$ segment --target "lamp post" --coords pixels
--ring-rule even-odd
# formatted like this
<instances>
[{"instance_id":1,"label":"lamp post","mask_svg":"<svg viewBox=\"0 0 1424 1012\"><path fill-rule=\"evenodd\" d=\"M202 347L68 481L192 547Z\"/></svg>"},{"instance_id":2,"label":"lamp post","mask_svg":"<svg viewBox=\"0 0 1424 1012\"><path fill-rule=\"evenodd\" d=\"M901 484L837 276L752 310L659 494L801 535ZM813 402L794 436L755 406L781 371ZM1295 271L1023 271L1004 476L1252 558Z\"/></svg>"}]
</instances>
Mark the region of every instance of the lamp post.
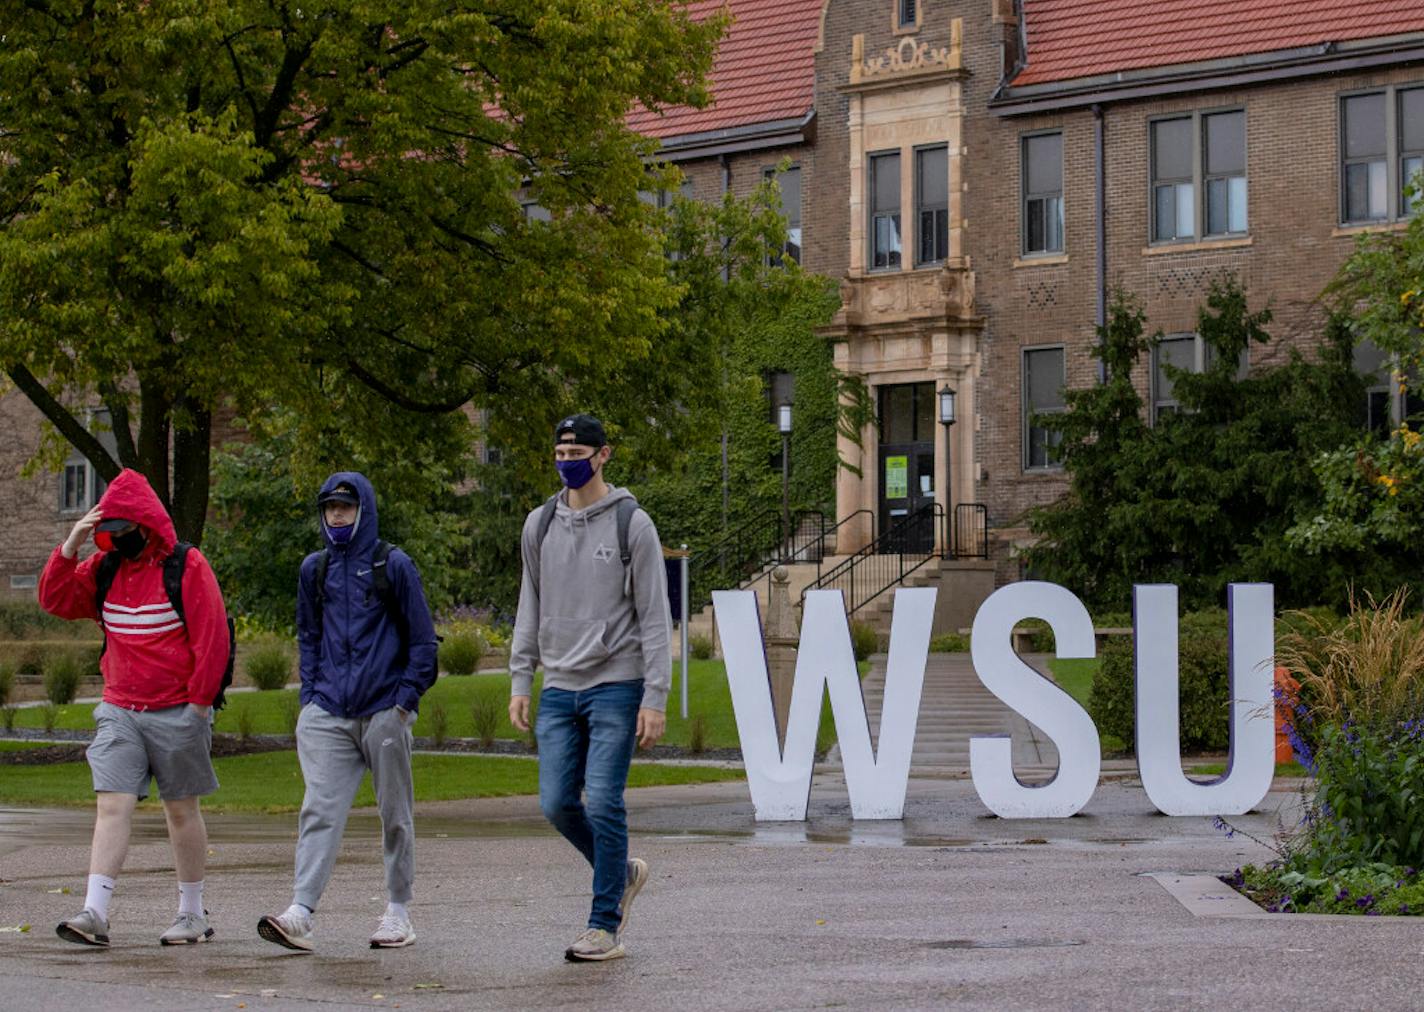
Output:
<instances>
[{"instance_id":1,"label":"lamp post","mask_svg":"<svg viewBox=\"0 0 1424 1012\"><path fill-rule=\"evenodd\" d=\"M792 406L789 399L778 406L777 422L782 441L782 514L783 528L781 552L784 559L786 553L786 545L790 537L789 486L789 442L792 426Z\"/></svg>"},{"instance_id":2,"label":"lamp post","mask_svg":"<svg viewBox=\"0 0 1424 1012\"><path fill-rule=\"evenodd\" d=\"M938 392L938 406L939 420L944 428L946 465L945 478L945 511L946 525L942 551L949 556L953 554L950 538L950 534L953 530L952 478L950 430L956 419L956 391L946 383Z\"/></svg>"}]
</instances>

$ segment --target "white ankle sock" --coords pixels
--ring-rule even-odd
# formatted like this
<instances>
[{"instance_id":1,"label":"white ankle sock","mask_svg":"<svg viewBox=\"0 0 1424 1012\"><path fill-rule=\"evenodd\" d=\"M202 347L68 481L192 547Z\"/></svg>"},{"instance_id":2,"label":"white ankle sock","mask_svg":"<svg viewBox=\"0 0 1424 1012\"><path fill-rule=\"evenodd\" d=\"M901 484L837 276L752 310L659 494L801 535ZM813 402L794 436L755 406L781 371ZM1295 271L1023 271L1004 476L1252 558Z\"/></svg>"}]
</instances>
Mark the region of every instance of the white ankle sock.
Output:
<instances>
[{"instance_id":1,"label":"white ankle sock","mask_svg":"<svg viewBox=\"0 0 1424 1012\"><path fill-rule=\"evenodd\" d=\"M389 902L388 904L387 913L393 915L397 916L405 920L410 921L407 905L403 903Z\"/></svg>"},{"instance_id":2,"label":"white ankle sock","mask_svg":"<svg viewBox=\"0 0 1424 1012\"><path fill-rule=\"evenodd\" d=\"M200 916L204 913L203 900L204 881L190 883L179 882L180 900L178 913L183 914L191 914Z\"/></svg>"},{"instance_id":3,"label":"white ankle sock","mask_svg":"<svg viewBox=\"0 0 1424 1012\"><path fill-rule=\"evenodd\" d=\"M312 921L313 911L304 905L294 902L289 907L282 916L293 915L308 922Z\"/></svg>"},{"instance_id":4,"label":"white ankle sock","mask_svg":"<svg viewBox=\"0 0 1424 1012\"><path fill-rule=\"evenodd\" d=\"M94 910L102 918L107 920L110 902L115 885L115 878L91 873L88 878L85 908Z\"/></svg>"}]
</instances>

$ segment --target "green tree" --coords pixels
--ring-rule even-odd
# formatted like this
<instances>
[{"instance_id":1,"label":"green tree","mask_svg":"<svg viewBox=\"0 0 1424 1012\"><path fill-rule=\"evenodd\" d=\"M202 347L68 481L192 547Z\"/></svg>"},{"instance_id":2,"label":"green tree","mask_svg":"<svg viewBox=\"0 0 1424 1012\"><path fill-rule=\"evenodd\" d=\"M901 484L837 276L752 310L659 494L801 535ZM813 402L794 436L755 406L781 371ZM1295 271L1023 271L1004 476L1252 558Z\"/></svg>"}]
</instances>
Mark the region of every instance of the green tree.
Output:
<instances>
[{"instance_id":1,"label":"green tree","mask_svg":"<svg viewBox=\"0 0 1424 1012\"><path fill-rule=\"evenodd\" d=\"M815 332L831 318L839 302L831 281L779 256L787 237L775 182L767 180L743 201L727 195L720 203L674 202L669 221L670 270L684 295L669 319L669 333L678 333L677 343L708 350L710 358L686 364L695 374L700 396L685 403L686 422L677 460L670 466L630 456L624 474L657 521L665 544L689 543L697 555L726 532L760 515L779 514L781 507L780 439L767 390L772 373L789 374L793 388L793 429L790 441L789 503L792 510L828 508L833 501L837 464L838 380L830 345ZM723 434L727 442L724 486Z\"/></svg>"},{"instance_id":2,"label":"green tree","mask_svg":"<svg viewBox=\"0 0 1424 1012\"><path fill-rule=\"evenodd\" d=\"M516 455L531 452L548 420L579 400L638 396L643 415L664 419L679 399L673 367L687 352L662 333L679 293L665 269L651 211L637 199L653 147L623 124L628 107L706 102L705 76L724 17L695 24L675 0L542 0L436 3L429 0L314 0L295 6L262 0L158 0L128 5L36 0L9 9L0 50L0 368L105 479L127 465L147 473L187 539L200 540L208 502L213 414L230 409L255 426L274 412L299 411L298 436L346 419L356 440L383 424L379 442L410 445L427 437L426 421L471 404L488 412L490 430ZM117 452L111 455L83 422L84 409L100 402L109 409ZM549 209L547 222L526 214L522 199Z\"/></svg>"},{"instance_id":3,"label":"green tree","mask_svg":"<svg viewBox=\"0 0 1424 1012\"><path fill-rule=\"evenodd\" d=\"M1319 453L1353 440L1365 386L1350 364L1353 339L1347 326L1337 319L1328 326L1318 361L1308 361L1293 349L1283 364L1239 373L1247 348L1269 342L1270 309L1250 310L1244 290L1230 278L1213 282L1196 328L1206 347L1208 365L1201 374L1167 367L1180 409L1148 426L1129 374L1149 342L1142 340L1142 314L1124 296L1117 297L1102 345L1109 382L1069 394L1069 412L1061 417L1062 451L1071 486L1065 499L1031 513L1032 527L1044 537L1027 555L1035 571L1072 587L1099 609L1120 610L1127 606L1134 583L1177 583L1187 607L1221 607L1228 582L1264 581L1275 584L1279 604L1343 603L1360 559L1312 556L1287 541L1286 530L1317 508L1324 494L1310 461Z\"/></svg>"}]
</instances>

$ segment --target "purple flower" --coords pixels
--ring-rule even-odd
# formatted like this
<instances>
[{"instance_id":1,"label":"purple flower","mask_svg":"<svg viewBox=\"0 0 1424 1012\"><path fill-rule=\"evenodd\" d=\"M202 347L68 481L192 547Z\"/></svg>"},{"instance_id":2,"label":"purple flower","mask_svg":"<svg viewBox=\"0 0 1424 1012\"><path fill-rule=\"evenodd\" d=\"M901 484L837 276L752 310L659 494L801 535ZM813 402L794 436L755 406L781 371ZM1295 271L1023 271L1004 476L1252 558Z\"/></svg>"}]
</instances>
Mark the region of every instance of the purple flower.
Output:
<instances>
[{"instance_id":1,"label":"purple flower","mask_svg":"<svg viewBox=\"0 0 1424 1012\"><path fill-rule=\"evenodd\" d=\"M1335 899L1342 902L1347 900L1351 897L1348 888L1342 887L1338 892Z\"/></svg>"}]
</instances>

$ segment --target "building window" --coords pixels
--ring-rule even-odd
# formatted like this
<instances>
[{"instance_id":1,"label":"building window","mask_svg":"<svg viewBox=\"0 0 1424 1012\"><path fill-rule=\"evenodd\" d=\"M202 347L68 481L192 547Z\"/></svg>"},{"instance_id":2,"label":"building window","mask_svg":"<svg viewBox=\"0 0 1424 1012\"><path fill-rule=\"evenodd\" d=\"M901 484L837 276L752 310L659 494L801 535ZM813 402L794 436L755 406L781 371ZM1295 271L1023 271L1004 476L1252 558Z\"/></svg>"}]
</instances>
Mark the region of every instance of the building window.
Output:
<instances>
[{"instance_id":1,"label":"building window","mask_svg":"<svg viewBox=\"0 0 1424 1012\"><path fill-rule=\"evenodd\" d=\"M96 504L102 494L105 484L87 459L77 455L72 457L65 463L60 479L60 510L65 513L85 513Z\"/></svg>"},{"instance_id":2,"label":"building window","mask_svg":"<svg viewBox=\"0 0 1424 1012\"><path fill-rule=\"evenodd\" d=\"M1424 168L1424 88L1414 87L1343 96L1340 104L1341 166L1341 221L1349 225L1405 218L1418 206L1419 197L1408 192L1412 181Z\"/></svg>"},{"instance_id":3,"label":"building window","mask_svg":"<svg viewBox=\"0 0 1424 1012\"><path fill-rule=\"evenodd\" d=\"M1061 432L1041 424L1043 415L1061 413L1066 410L1064 388L1066 384L1065 369L1065 350L1061 347L1025 349L1023 355L1023 385L1022 420L1025 470L1055 469L1062 466L1057 459L1057 448L1061 442Z\"/></svg>"},{"instance_id":4,"label":"building window","mask_svg":"<svg viewBox=\"0 0 1424 1012\"><path fill-rule=\"evenodd\" d=\"M1241 109L1158 120L1151 123L1152 239L1156 242L1190 241L1200 236L1244 235L1248 226L1247 201L1245 115ZM1204 207L1204 220L1199 220L1199 207Z\"/></svg>"},{"instance_id":5,"label":"building window","mask_svg":"<svg viewBox=\"0 0 1424 1012\"><path fill-rule=\"evenodd\" d=\"M1400 144L1400 192L1402 215L1410 215L1424 205L1424 178L1420 178L1424 170L1424 88L1413 88L1399 92Z\"/></svg>"},{"instance_id":6,"label":"building window","mask_svg":"<svg viewBox=\"0 0 1424 1012\"><path fill-rule=\"evenodd\" d=\"M917 266L941 263L946 259L948 250L948 156L947 145L916 150L916 190Z\"/></svg>"},{"instance_id":7,"label":"building window","mask_svg":"<svg viewBox=\"0 0 1424 1012\"><path fill-rule=\"evenodd\" d=\"M32 590L37 588L37 575L33 574L14 574L10 576L9 586L11 590Z\"/></svg>"},{"instance_id":8,"label":"building window","mask_svg":"<svg viewBox=\"0 0 1424 1012\"><path fill-rule=\"evenodd\" d=\"M1344 220L1348 222L1382 220L1388 217L1386 97L1384 93L1346 97L1342 102L1344 166L1342 172L1344 187Z\"/></svg>"},{"instance_id":9,"label":"building window","mask_svg":"<svg viewBox=\"0 0 1424 1012\"><path fill-rule=\"evenodd\" d=\"M1245 125L1245 113L1238 111L1209 114L1202 117L1204 153L1203 157L1206 197L1206 236L1244 234L1247 229L1247 203Z\"/></svg>"},{"instance_id":10,"label":"building window","mask_svg":"<svg viewBox=\"0 0 1424 1012\"><path fill-rule=\"evenodd\" d=\"M918 0L896 0L896 29L913 29L918 27Z\"/></svg>"},{"instance_id":11,"label":"building window","mask_svg":"<svg viewBox=\"0 0 1424 1012\"><path fill-rule=\"evenodd\" d=\"M1064 230L1062 180L1062 133L1024 136L1021 147L1021 181L1023 197L1022 218L1023 226L1023 251L1025 255L1052 253L1061 253L1064 248Z\"/></svg>"},{"instance_id":12,"label":"building window","mask_svg":"<svg viewBox=\"0 0 1424 1012\"><path fill-rule=\"evenodd\" d=\"M897 152L871 156L870 163L871 269L898 269L901 265L900 156Z\"/></svg>"},{"instance_id":13,"label":"building window","mask_svg":"<svg viewBox=\"0 0 1424 1012\"><path fill-rule=\"evenodd\" d=\"M1158 418L1179 412L1182 408L1175 396L1173 379L1168 369L1201 374L1216 360L1214 351L1197 334L1182 334L1163 337L1152 348L1152 415L1154 423ZM1237 368L1237 379L1245 378L1249 369L1248 351L1243 349Z\"/></svg>"},{"instance_id":14,"label":"building window","mask_svg":"<svg viewBox=\"0 0 1424 1012\"><path fill-rule=\"evenodd\" d=\"M765 175L776 183L780 196L780 210L787 223L787 239L781 256L800 264L802 254L801 193L800 167L793 166L779 173L774 169L767 169Z\"/></svg>"},{"instance_id":15,"label":"building window","mask_svg":"<svg viewBox=\"0 0 1424 1012\"><path fill-rule=\"evenodd\" d=\"M1383 436L1407 420L1416 421L1424 411L1424 397L1415 392L1416 383L1405 383L1406 390L1400 393L1401 381L1394 362L1389 355L1368 339L1362 339L1354 346L1353 359L1355 371L1366 380L1366 396L1362 408L1360 420L1362 427Z\"/></svg>"},{"instance_id":16,"label":"building window","mask_svg":"<svg viewBox=\"0 0 1424 1012\"><path fill-rule=\"evenodd\" d=\"M529 201L522 204L522 208L524 217L527 221L533 221L548 222L552 220L551 214L549 210L536 202Z\"/></svg>"}]
</instances>

